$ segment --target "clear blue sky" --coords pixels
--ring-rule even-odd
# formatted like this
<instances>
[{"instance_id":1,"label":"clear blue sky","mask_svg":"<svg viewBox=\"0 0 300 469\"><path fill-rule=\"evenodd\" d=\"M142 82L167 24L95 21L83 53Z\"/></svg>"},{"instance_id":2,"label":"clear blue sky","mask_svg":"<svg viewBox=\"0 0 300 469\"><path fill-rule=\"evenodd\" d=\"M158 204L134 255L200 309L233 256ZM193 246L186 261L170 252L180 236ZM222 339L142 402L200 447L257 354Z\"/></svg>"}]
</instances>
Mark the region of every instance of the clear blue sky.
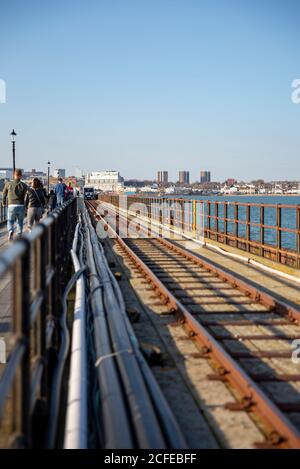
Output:
<instances>
[{"instance_id":1,"label":"clear blue sky","mask_svg":"<svg viewBox=\"0 0 300 469\"><path fill-rule=\"evenodd\" d=\"M76 165L84 169L118 169L124 177L154 178L157 169L167 169L175 180L178 169L189 169L193 180L198 179L200 169L210 169L214 180L223 180L228 177L249 179L262 177L266 179L300 179L300 106L291 102L291 81L300 77L300 0L294 0L4 0L0 0L0 78L7 82L7 104L0 104L0 167L9 165L11 156L9 133L13 127L18 131L17 162L19 167L45 169L49 158L55 167L66 167L71 173Z\"/></svg>"}]
</instances>

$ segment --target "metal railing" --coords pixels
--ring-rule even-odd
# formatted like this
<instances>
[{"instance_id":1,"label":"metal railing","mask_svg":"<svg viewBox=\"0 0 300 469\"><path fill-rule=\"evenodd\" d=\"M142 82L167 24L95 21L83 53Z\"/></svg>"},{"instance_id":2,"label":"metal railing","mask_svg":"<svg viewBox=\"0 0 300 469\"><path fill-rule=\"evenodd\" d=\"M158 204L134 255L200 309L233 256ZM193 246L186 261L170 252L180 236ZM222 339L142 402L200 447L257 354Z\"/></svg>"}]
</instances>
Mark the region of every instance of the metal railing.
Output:
<instances>
[{"instance_id":1,"label":"metal railing","mask_svg":"<svg viewBox=\"0 0 300 469\"><path fill-rule=\"evenodd\" d=\"M2 203L2 201L0 201L0 223L4 223L6 221L7 217L7 209Z\"/></svg>"},{"instance_id":2,"label":"metal railing","mask_svg":"<svg viewBox=\"0 0 300 469\"><path fill-rule=\"evenodd\" d=\"M61 299L69 274L70 251L77 219L77 200L73 199L51 213L29 234L16 241L0 255L0 277L10 274L12 281L12 301L10 312L12 317L11 348L7 363L0 378L0 425L5 420L10 438L9 445L13 447L31 447L33 439L42 441L44 428L40 425L41 419L47 425L52 378L60 345L60 316L62 312ZM6 404L9 399L11 404L8 410ZM37 428L37 415L41 417Z\"/></svg>"},{"instance_id":3,"label":"metal railing","mask_svg":"<svg viewBox=\"0 0 300 469\"><path fill-rule=\"evenodd\" d=\"M145 216L158 221L163 224L179 228L185 233L195 236L201 230L206 239L218 242L276 262L300 269L300 205L276 204L264 204L221 201L199 200L184 198L147 197L133 196L101 195L100 199L106 202L129 209L135 203L134 210Z\"/></svg>"}]
</instances>

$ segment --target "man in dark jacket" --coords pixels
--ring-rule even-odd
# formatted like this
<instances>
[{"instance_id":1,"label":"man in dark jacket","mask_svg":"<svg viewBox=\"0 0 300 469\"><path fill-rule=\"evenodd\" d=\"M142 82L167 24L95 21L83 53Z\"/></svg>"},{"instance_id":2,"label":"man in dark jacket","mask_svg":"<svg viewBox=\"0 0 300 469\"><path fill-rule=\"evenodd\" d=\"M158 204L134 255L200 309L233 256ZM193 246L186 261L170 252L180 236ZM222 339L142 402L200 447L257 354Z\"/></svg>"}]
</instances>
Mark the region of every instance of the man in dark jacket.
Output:
<instances>
[{"instance_id":1,"label":"man in dark jacket","mask_svg":"<svg viewBox=\"0 0 300 469\"><path fill-rule=\"evenodd\" d=\"M18 229L17 235L22 235L23 229L25 210L24 199L28 188L26 184L21 181L22 175L22 171L19 169L15 169L14 176L13 180L6 183L3 192L3 205L8 205L7 223L8 235L8 239L12 240L14 232L14 225L17 220Z\"/></svg>"}]
</instances>

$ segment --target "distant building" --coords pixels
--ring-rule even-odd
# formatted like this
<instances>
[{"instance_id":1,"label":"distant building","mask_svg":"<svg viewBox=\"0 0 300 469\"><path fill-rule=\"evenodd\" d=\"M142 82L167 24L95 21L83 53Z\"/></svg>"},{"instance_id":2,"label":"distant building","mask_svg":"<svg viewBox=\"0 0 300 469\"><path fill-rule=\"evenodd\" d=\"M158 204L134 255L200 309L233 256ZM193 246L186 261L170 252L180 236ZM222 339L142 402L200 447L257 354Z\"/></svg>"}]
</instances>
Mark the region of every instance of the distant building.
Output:
<instances>
[{"instance_id":1,"label":"distant building","mask_svg":"<svg viewBox=\"0 0 300 469\"><path fill-rule=\"evenodd\" d=\"M140 188L140 191L143 193L153 192L157 192L158 191L158 187L155 183L151 185L147 185Z\"/></svg>"},{"instance_id":2,"label":"distant building","mask_svg":"<svg viewBox=\"0 0 300 469\"><path fill-rule=\"evenodd\" d=\"M232 185L236 184L236 180L233 178L228 178L226 181L226 185L229 186L234 186Z\"/></svg>"},{"instance_id":3,"label":"distant building","mask_svg":"<svg viewBox=\"0 0 300 469\"><path fill-rule=\"evenodd\" d=\"M164 184L168 183L168 171L158 171L157 174L157 183L160 184Z\"/></svg>"},{"instance_id":4,"label":"distant building","mask_svg":"<svg viewBox=\"0 0 300 469\"><path fill-rule=\"evenodd\" d=\"M34 178L32 177L41 178L45 178L47 174L42 171L37 171L36 169L32 169L29 171L24 171L23 173L23 177L27 179Z\"/></svg>"},{"instance_id":5,"label":"distant building","mask_svg":"<svg viewBox=\"0 0 300 469\"><path fill-rule=\"evenodd\" d=\"M53 177L56 178L65 178L66 176L66 170L61 168L59 169L54 169L53 173Z\"/></svg>"},{"instance_id":6,"label":"distant building","mask_svg":"<svg viewBox=\"0 0 300 469\"><path fill-rule=\"evenodd\" d=\"M10 179L8 180L12 179L13 173L13 169L11 168L0 168L0 179Z\"/></svg>"},{"instance_id":7,"label":"distant building","mask_svg":"<svg viewBox=\"0 0 300 469\"><path fill-rule=\"evenodd\" d=\"M119 172L111 170L107 171L94 171L86 175L85 180L85 186L93 186L96 190L100 190L106 192L122 192L124 189L124 181Z\"/></svg>"},{"instance_id":8,"label":"distant building","mask_svg":"<svg viewBox=\"0 0 300 469\"><path fill-rule=\"evenodd\" d=\"M200 182L203 183L211 182L211 173L210 171L206 171L202 170L200 173Z\"/></svg>"},{"instance_id":9,"label":"distant building","mask_svg":"<svg viewBox=\"0 0 300 469\"><path fill-rule=\"evenodd\" d=\"M184 184L189 184L190 180L190 178L189 171L179 171L179 183Z\"/></svg>"}]
</instances>

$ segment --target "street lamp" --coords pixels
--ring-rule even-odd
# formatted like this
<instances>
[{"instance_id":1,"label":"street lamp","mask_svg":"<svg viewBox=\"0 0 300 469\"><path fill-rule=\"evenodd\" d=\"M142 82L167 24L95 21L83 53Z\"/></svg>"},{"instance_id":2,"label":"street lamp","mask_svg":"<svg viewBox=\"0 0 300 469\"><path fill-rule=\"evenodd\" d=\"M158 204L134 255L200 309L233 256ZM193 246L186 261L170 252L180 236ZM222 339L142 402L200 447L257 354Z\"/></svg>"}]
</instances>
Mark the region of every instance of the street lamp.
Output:
<instances>
[{"instance_id":1,"label":"street lamp","mask_svg":"<svg viewBox=\"0 0 300 469\"><path fill-rule=\"evenodd\" d=\"M12 147L13 164L13 173L14 173L16 168L15 165L15 147L16 137L17 135L14 129L13 129L10 135L11 135Z\"/></svg>"},{"instance_id":2,"label":"street lamp","mask_svg":"<svg viewBox=\"0 0 300 469\"><path fill-rule=\"evenodd\" d=\"M49 195L50 192L50 164L51 164L49 160L48 163L48 167L47 182L47 189Z\"/></svg>"}]
</instances>

